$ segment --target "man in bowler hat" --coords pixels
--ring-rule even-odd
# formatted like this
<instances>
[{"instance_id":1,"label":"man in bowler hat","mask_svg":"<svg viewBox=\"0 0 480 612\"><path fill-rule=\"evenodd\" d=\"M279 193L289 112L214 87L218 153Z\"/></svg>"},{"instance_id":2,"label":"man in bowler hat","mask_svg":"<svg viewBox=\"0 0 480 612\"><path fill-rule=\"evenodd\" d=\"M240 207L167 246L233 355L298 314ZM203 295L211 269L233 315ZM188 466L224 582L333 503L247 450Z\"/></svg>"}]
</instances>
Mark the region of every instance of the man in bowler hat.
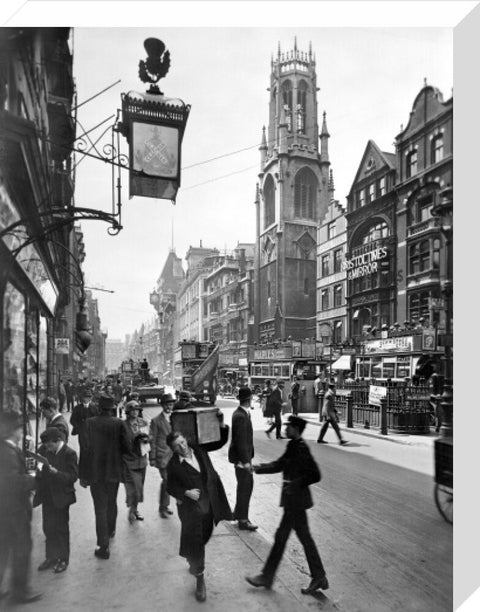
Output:
<instances>
[{"instance_id":1,"label":"man in bowler hat","mask_svg":"<svg viewBox=\"0 0 480 612\"><path fill-rule=\"evenodd\" d=\"M178 396L178 400L174 403L173 407L173 411L187 409L193 407L192 402L192 398L191 393L185 390L181 390Z\"/></svg>"},{"instance_id":2,"label":"man in bowler hat","mask_svg":"<svg viewBox=\"0 0 480 612\"><path fill-rule=\"evenodd\" d=\"M120 482L124 481L122 455L129 452L129 446L126 435L125 422L113 415L114 409L114 398L104 395L100 395L98 403L99 415L88 419L86 425L86 456L88 464L87 470L91 494L93 499L96 521L97 548L94 555L105 560L109 558L109 541L115 534L117 514L117 496Z\"/></svg>"},{"instance_id":3,"label":"man in bowler hat","mask_svg":"<svg viewBox=\"0 0 480 612\"><path fill-rule=\"evenodd\" d=\"M251 420L250 409L252 398L252 390L248 387L240 387L238 394L239 405L233 413L231 427L231 442L229 447L228 456L229 461L234 464L237 483L236 498L236 505L234 511L234 517L238 522L239 529L252 531L257 529L257 526L251 523L248 517L250 500L253 488L252 460L254 455L253 438L253 430Z\"/></svg>"},{"instance_id":4,"label":"man in bowler hat","mask_svg":"<svg viewBox=\"0 0 480 612\"><path fill-rule=\"evenodd\" d=\"M274 543L263 569L259 575L246 577L247 582L255 587L263 587L270 589L285 549L291 530L294 529L304 549L311 574L311 580L309 586L300 590L304 594L313 594L319 589L327 590L329 586L323 565L316 546L309 531L306 510L312 507L313 503L309 485L319 482L321 478L320 471L307 445L303 439L302 434L307 422L298 416L290 415L286 424L286 433L289 440L284 454L277 460L270 463L252 466L256 474L266 474L283 472L283 483L280 502L280 506L284 508L284 513L275 535Z\"/></svg>"}]
</instances>

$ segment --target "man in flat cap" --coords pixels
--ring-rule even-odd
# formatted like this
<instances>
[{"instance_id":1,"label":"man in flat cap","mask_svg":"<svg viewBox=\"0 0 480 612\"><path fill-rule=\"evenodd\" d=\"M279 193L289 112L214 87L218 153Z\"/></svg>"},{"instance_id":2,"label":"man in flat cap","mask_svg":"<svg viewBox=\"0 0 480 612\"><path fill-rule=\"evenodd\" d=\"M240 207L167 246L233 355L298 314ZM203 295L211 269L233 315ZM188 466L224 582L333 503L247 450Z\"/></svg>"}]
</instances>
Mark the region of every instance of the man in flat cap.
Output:
<instances>
[{"instance_id":1,"label":"man in flat cap","mask_svg":"<svg viewBox=\"0 0 480 612\"><path fill-rule=\"evenodd\" d=\"M302 434L307 422L298 416L290 415L286 423L286 435L289 440L284 454L278 459L270 463L252 466L256 474L266 474L283 472L283 483L280 502L280 506L284 508L284 514L275 535L274 543L263 569L259 575L246 577L247 582L255 587L264 587L270 590L290 533L293 528L304 548L311 575L311 581L308 587L301 589L302 594L313 594L319 589L328 589L329 585L321 559L310 532L307 519L306 510L312 507L313 503L309 485L320 481L321 475L319 468L312 456L308 446L302 438Z\"/></svg>"},{"instance_id":2,"label":"man in flat cap","mask_svg":"<svg viewBox=\"0 0 480 612\"><path fill-rule=\"evenodd\" d=\"M87 470L90 488L95 510L96 522L97 547L94 555L105 560L109 558L109 541L115 534L117 514L117 496L120 482L124 481L122 455L129 452L129 446L126 433L125 422L113 415L114 411L114 398L106 395L100 395L98 402L99 415L87 419L86 428L86 456L88 464Z\"/></svg>"}]
</instances>

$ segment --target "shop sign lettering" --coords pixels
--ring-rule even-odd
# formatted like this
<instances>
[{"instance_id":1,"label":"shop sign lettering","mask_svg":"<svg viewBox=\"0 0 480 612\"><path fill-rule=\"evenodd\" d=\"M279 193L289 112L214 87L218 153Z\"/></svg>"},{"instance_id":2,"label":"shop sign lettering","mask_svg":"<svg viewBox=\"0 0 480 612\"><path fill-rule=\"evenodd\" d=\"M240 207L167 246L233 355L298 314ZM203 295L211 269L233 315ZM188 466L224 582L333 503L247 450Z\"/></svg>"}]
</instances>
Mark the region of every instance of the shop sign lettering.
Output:
<instances>
[{"instance_id":1,"label":"shop sign lettering","mask_svg":"<svg viewBox=\"0 0 480 612\"><path fill-rule=\"evenodd\" d=\"M399 337L394 337L369 341L365 343L365 352L370 353L394 351L409 351L413 349L413 336L401 336Z\"/></svg>"},{"instance_id":2,"label":"shop sign lettering","mask_svg":"<svg viewBox=\"0 0 480 612\"><path fill-rule=\"evenodd\" d=\"M342 270L347 272L347 279L350 280L378 272L378 261L385 259L388 255L388 251L386 247L379 247L377 248L349 259L344 260L342 263Z\"/></svg>"}]
</instances>

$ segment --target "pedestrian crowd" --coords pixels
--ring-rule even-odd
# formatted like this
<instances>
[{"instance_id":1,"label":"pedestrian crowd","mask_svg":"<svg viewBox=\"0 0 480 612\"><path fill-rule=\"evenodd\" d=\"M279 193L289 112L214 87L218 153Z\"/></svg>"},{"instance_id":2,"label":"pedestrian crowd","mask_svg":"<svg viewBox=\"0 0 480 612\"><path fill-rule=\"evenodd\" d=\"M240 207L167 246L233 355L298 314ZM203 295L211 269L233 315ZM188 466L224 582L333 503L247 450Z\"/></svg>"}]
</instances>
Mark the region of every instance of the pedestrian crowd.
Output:
<instances>
[{"instance_id":1,"label":"pedestrian crowd","mask_svg":"<svg viewBox=\"0 0 480 612\"><path fill-rule=\"evenodd\" d=\"M295 531L304 549L311 576L310 584L301 591L306 595L329 587L324 567L309 529L306 511L314 505L309 487L321 479L321 472L302 436L306 423L298 414L299 383L294 379L290 394L292 412L285 424L287 444L283 454L271 463L255 463L251 416L253 393L246 384L238 388L238 404L232 415L231 432L218 409L219 440L203 443L172 425L171 412L193 407L189 391L180 391L176 400L168 393L162 395L160 413L150 420L144 418L138 396L132 388L124 388L120 382L108 379L102 384L83 381L75 387L68 381L62 383L63 399L44 398L40 409L47 425L40 437L41 445L33 455L38 465L34 474L27 472L25 458L19 444L22 439L24 424L18 414L0 412L0 599L8 593L1 588L9 556L11 571L11 599L28 604L42 597L30 585L31 527L32 507L41 506L43 531L45 536L45 557L37 570L61 573L68 569L70 555L69 508L76 501L74 484L78 479L81 486L90 489L95 517L96 540L95 557L105 560L110 559L110 542L115 536L118 511L117 500L120 484L124 485L128 522L144 521L139 506L144 500L143 492L147 466L158 469L160 478L158 513L163 520L172 517L171 498L175 499L181 527L179 555L186 559L190 572L196 579L195 597L200 602L206 600L205 565L205 549L215 526L222 520L235 521L241 531L254 532L258 527L250 521L249 508L254 486L254 474L283 473L280 505L284 511L271 551L260 574L246 577L247 582L254 587L271 588L291 530ZM275 431L277 439L282 439L282 413L286 405L283 380L277 380L273 386L268 380L261 395L265 416L272 419L266 434ZM233 465L236 481L236 502L232 512L221 480L208 453L226 445L229 440L228 459ZM318 442L322 441L330 423L341 440L327 392L324 424ZM79 455L68 445L69 435L78 436ZM68 423L65 412L71 413Z\"/></svg>"}]
</instances>

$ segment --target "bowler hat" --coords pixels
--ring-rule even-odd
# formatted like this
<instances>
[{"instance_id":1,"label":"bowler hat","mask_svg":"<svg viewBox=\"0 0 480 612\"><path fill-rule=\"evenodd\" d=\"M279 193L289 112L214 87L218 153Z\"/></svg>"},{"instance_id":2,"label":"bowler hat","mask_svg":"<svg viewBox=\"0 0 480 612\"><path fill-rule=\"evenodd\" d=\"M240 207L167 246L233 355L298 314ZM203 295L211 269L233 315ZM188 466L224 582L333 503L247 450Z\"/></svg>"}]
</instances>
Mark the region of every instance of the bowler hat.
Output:
<instances>
[{"instance_id":1,"label":"bowler hat","mask_svg":"<svg viewBox=\"0 0 480 612\"><path fill-rule=\"evenodd\" d=\"M169 393L162 395L160 402L162 405L170 402L174 402L175 400L171 394Z\"/></svg>"},{"instance_id":2,"label":"bowler hat","mask_svg":"<svg viewBox=\"0 0 480 612\"><path fill-rule=\"evenodd\" d=\"M252 397L252 390L248 387L241 387L239 390L238 395L238 399L240 403L241 403Z\"/></svg>"},{"instance_id":3,"label":"bowler hat","mask_svg":"<svg viewBox=\"0 0 480 612\"><path fill-rule=\"evenodd\" d=\"M124 409L126 414L133 410L140 410L140 403L134 400L130 400L132 401L127 402Z\"/></svg>"},{"instance_id":4,"label":"bowler hat","mask_svg":"<svg viewBox=\"0 0 480 612\"><path fill-rule=\"evenodd\" d=\"M307 424L307 421L302 418L295 415L290 415L287 420L284 424L286 425L290 425L298 429L301 434L305 428Z\"/></svg>"},{"instance_id":5,"label":"bowler hat","mask_svg":"<svg viewBox=\"0 0 480 612\"><path fill-rule=\"evenodd\" d=\"M100 395L98 401L98 408L100 411L104 411L113 410L114 408L114 398L106 395Z\"/></svg>"},{"instance_id":6,"label":"bowler hat","mask_svg":"<svg viewBox=\"0 0 480 612\"><path fill-rule=\"evenodd\" d=\"M183 390L179 392L179 400L184 400L189 401L191 400L191 396L190 392Z\"/></svg>"}]
</instances>

